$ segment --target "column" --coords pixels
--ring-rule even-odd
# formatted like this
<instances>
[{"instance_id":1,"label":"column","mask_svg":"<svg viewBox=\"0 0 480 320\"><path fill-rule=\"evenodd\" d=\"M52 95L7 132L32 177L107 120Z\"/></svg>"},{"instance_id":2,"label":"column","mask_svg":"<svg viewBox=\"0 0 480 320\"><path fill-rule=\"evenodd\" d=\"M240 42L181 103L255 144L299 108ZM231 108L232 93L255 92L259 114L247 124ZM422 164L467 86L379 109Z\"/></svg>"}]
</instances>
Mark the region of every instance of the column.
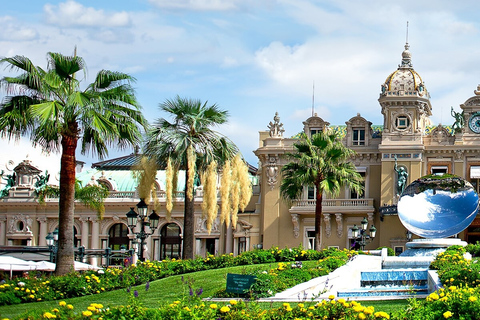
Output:
<instances>
[{"instance_id":1,"label":"column","mask_svg":"<svg viewBox=\"0 0 480 320\"><path fill-rule=\"evenodd\" d=\"M89 248L88 238L89 234L89 227L88 222L89 224L89 218L87 217L80 217L79 220L82 223L81 228L81 245L85 247L85 248Z\"/></svg>"},{"instance_id":2,"label":"column","mask_svg":"<svg viewBox=\"0 0 480 320\"><path fill-rule=\"evenodd\" d=\"M233 253L233 231L231 226L227 228L226 233L226 241L225 250L225 254Z\"/></svg>"},{"instance_id":3,"label":"column","mask_svg":"<svg viewBox=\"0 0 480 320\"><path fill-rule=\"evenodd\" d=\"M0 245L5 245L6 237L6 217L0 217Z\"/></svg>"},{"instance_id":4,"label":"column","mask_svg":"<svg viewBox=\"0 0 480 320\"><path fill-rule=\"evenodd\" d=\"M45 217L38 217L37 220L38 221L40 225L39 227L38 244L40 246L46 246L47 226L47 218ZM1 234L1 230L0 232Z\"/></svg>"},{"instance_id":5,"label":"column","mask_svg":"<svg viewBox=\"0 0 480 320\"><path fill-rule=\"evenodd\" d=\"M100 228L99 221L97 217L91 217L92 225L92 234L91 249L101 249L100 245L99 232ZM90 261L92 265L98 266L98 261L99 261L97 256L91 256Z\"/></svg>"}]
</instances>

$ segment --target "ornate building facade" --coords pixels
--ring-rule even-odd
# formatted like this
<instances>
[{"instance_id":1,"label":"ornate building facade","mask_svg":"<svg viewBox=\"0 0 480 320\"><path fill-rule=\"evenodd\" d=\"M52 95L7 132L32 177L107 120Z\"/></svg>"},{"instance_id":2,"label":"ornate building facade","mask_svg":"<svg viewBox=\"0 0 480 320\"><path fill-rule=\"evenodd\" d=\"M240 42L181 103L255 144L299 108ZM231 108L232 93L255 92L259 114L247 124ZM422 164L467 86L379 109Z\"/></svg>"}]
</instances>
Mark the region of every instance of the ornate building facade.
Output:
<instances>
[{"instance_id":1,"label":"ornate building facade","mask_svg":"<svg viewBox=\"0 0 480 320\"><path fill-rule=\"evenodd\" d=\"M391 247L397 254L405 250L407 234L398 217L396 207L399 197L399 179L405 179L405 185L427 174L444 172L460 176L471 182L478 194L480 185L480 85L473 95L460 105L462 113L451 112L455 120L454 126L432 126L430 122L432 111L429 94L421 77L413 68L409 47L407 42L399 67L387 77L381 88L379 99L380 109L384 120L382 125L374 125L358 113L340 126L332 126L316 114L303 122L307 136L328 128L337 132L345 145L356 151L355 157L351 159L364 179L365 192L362 196L345 188L336 199L323 198L321 246L347 248L354 246L357 241L353 238L352 227L360 225L365 217L369 226L374 225L377 230L375 238L369 240L366 249L374 249L381 246ZM269 124L268 131L260 132L260 147L255 152L259 159L260 193L260 201L258 210L261 214L259 241L266 247L277 246L281 247L301 245L311 249L315 243L314 222L315 201L313 189L305 186L302 198L290 204L280 198L281 169L287 162L285 154L292 151L296 139L283 137L283 126L280 122L279 115L275 113L274 122ZM468 228L457 236L469 242L480 240L480 219L476 218Z\"/></svg>"},{"instance_id":2,"label":"ornate building facade","mask_svg":"<svg viewBox=\"0 0 480 320\"><path fill-rule=\"evenodd\" d=\"M344 125L334 126L316 114L304 121L304 132L309 135L328 128L337 131L345 145L357 152L351 160L364 178L365 191L362 195L345 188L337 198L324 197L321 236L321 247L350 248L357 242L352 233L354 225L360 226L363 219L377 228L376 236L366 246L366 250L384 246L390 247L400 254L405 248L406 232L397 215L396 206L399 196L399 178L404 179L407 185L419 177L432 173L445 172L463 177L472 183L478 193L480 185L480 85L473 95L460 105L461 113L451 112L456 121L453 126L431 125L432 108L429 93L420 75L414 70L408 44L406 44L399 67L387 77L382 85L378 101L384 121L382 125L374 125L358 113L347 120ZM314 190L306 185L301 198L289 203L280 197L281 169L287 162L286 154L292 151L297 137L284 137L285 130L277 112L265 131L260 131L259 137L260 147L253 151L259 160L259 169L250 167L254 193L246 212L240 213L237 227L233 229L220 225L218 218L209 234L207 230L201 207L203 195L201 185L195 190L196 238L195 246L197 255L230 253L237 254L243 251L259 248L303 246L312 249L315 243L314 216L315 205ZM131 169L141 155L132 155L96 163L89 169L77 173L77 178L84 183L104 184L111 193L105 202L106 211L103 219L99 219L96 213L79 203L75 210L75 245L93 249L132 247L136 236L127 226L126 213L139 202L135 181L132 177ZM58 200L49 198L44 205L37 202L35 190L45 181L46 175L29 160L20 163L13 169L4 173L4 183L0 205L0 246L46 246L45 236L58 226ZM160 216L159 228L147 239L145 257L151 259L175 258L181 256L184 203L182 190L178 190L171 219L167 221L164 212L158 212ZM480 240L480 219L475 219L471 225L457 236L469 242ZM165 172L159 171L157 176L158 196L164 203Z\"/></svg>"}]
</instances>

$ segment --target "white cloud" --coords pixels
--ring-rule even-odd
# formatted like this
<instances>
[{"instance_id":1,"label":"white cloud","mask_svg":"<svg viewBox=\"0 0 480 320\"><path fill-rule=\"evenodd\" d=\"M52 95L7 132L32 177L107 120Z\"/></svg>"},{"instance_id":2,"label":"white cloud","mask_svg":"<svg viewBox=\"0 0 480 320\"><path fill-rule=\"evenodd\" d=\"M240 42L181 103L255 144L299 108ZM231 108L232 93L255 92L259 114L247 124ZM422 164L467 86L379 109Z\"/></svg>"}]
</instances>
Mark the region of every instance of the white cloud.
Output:
<instances>
[{"instance_id":1,"label":"white cloud","mask_svg":"<svg viewBox=\"0 0 480 320\"><path fill-rule=\"evenodd\" d=\"M102 10L98 10L92 7L86 7L72 0L70 0L55 6L47 3L44 7L44 11L46 15L46 19L48 23L64 27L122 27L129 26L131 22L129 14L125 11L119 12L107 13Z\"/></svg>"},{"instance_id":2,"label":"white cloud","mask_svg":"<svg viewBox=\"0 0 480 320\"><path fill-rule=\"evenodd\" d=\"M180 9L192 10L207 11L221 11L236 10L238 2L239 4L243 0L173 0L150 0L148 1L159 8Z\"/></svg>"},{"instance_id":3,"label":"white cloud","mask_svg":"<svg viewBox=\"0 0 480 320\"><path fill-rule=\"evenodd\" d=\"M0 40L9 41L29 41L34 40L38 38L38 32L34 28L25 26L20 22L12 17L8 16L0 17Z\"/></svg>"}]
</instances>

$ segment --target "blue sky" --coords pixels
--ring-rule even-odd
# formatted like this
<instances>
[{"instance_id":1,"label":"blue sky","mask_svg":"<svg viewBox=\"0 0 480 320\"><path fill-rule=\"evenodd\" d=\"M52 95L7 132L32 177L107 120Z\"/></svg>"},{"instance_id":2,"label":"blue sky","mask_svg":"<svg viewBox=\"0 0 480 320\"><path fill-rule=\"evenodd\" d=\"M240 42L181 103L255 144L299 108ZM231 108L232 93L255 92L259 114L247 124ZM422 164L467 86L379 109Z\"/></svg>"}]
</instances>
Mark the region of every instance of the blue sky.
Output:
<instances>
[{"instance_id":1,"label":"blue sky","mask_svg":"<svg viewBox=\"0 0 480 320\"><path fill-rule=\"evenodd\" d=\"M358 113L374 124L384 124L378 101L381 85L400 62L406 39L406 25L409 20L408 38L414 68L422 77L430 94L433 107L432 123L451 124L450 107L460 110L459 105L469 98L480 82L480 23L478 17L480 1L385 1L367 0L363 1L249 0L175 0L57 1L21 0L22 5L13 1L2 1L0 15L0 56L25 55L38 66L46 67L46 52L72 54L76 45L78 54L86 60L89 74L86 83L92 81L98 69L106 69L127 72L136 78L137 96L150 123L164 116L158 109L158 104L177 95L215 103L230 113L229 123L218 129L236 143L249 163L258 164L253 152L258 146L258 131L265 130L277 111L285 129L285 136L292 136L303 129L302 122L312 114L312 95L315 94L314 111L333 125L343 124ZM128 154L133 150L118 151L112 148L110 157ZM78 154L77 159L90 163L99 159ZM12 145L0 141L4 151ZM0 68L0 77L7 72Z\"/></svg>"}]
</instances>

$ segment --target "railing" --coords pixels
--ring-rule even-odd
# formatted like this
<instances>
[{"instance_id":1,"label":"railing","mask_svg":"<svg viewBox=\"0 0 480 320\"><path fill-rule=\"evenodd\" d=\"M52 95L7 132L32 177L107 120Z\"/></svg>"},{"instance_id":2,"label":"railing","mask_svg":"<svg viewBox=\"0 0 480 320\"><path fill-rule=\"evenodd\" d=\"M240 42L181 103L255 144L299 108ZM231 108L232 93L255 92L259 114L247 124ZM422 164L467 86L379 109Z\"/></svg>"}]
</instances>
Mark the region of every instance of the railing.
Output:
<instances>
[{"instance_id":1,"label":"railing","mask_svg":"<svg viewBox=\"0 0 480 320\"><path fill-rule=\"evenodd\" d=\"M135 191L110 191L107 199L139 199L139 194ZM178 191L174 194L173 198L180 199L184 199L185 195L185 191ZM166 199L166 192L162 190L157 192L157 199ZM199 189L194 192L194 198L203 198L203 190ZM252 186L253 194L260 194L259 186ZM59 198L49 197L46 199L54 201ZM217 198L220 198L220 192L217 192Z\"/></svg>"},{"instance_id":2,"label":"railing","mask_svg":"<svg viewBox=\"0 0 480 320\"><path fill-rule=\"evenodd\" d=\"M334 207L332 206L345 207L349 206L352 207L364 207L373 206L373 199L323 199L322 204L323 207ZM308 207L316 205L316 199L308 199L304 200L294 200L292 207Z\"/></svg>"}]
</instances>

